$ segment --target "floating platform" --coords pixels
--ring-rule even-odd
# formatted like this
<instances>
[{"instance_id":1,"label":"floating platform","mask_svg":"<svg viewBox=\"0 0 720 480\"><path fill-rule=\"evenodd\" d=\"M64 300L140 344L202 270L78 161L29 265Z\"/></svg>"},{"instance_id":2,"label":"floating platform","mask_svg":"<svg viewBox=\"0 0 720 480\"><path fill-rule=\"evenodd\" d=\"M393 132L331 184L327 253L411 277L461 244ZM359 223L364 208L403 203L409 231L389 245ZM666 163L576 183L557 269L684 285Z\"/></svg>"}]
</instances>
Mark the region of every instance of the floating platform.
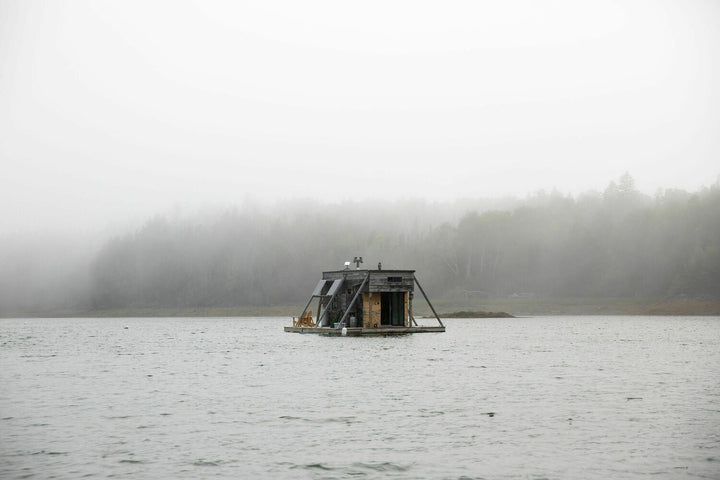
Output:
<instances>
[{"instance_id":1,"label":"floating platform","mask_svg":"<svg viewBox=\"0 0 720 480\"><path fill-rule=\"evenodd\" d=\"M415 326L411 327L391 327L375 328L353 327L346 327L346 336L389 336L404 335L416 333L441 333L445 332L445 326ZM306 334L316 334L326 336L342 336L342 328L320 327L299 327L285 326L283 331Z\"/></svg>"},{"instance_id":2,"label":"floating platform","mask_svg":"<svg viewBox=\"0 0 720 480\"><path fill-rule=\"evenodd\" d=\"M322 277L315 288L302 313L297 319L293 318L293 326L284 326L284 332L317 334L328 336L380 336L403 335L417 333L445 333L445 327L417 279L414 270L382 270L380 263L377 270L359 269L362 258L356 256L357 270L350 270L348 261L344 270L329 271L323 272ZM418 323L413 314L414 291L416 286L432 311L438 326L426 326ZM316 316L310 308L311 302L317 301Z\"/></svg>"}]
</instances>

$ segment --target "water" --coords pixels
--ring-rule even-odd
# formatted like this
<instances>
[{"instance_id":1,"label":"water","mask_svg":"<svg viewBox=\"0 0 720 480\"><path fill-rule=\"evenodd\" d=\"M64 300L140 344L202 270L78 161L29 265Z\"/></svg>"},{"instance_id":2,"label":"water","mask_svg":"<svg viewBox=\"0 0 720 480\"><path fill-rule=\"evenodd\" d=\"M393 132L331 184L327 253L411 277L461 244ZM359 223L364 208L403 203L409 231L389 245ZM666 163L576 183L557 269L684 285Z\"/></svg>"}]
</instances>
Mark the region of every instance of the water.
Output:
<instances>
[{"instance_id":1,"label":"water","mask_svg":"<svg viewBox=\"0 0 720 480\"><path fill-rule=\"evenodd\" d=\"M720 317L540 317L523 319L447 320L447 333L385 338L331 338L282 332L286 318L95 319L0 319L0 478L354 478L502 479L655 478L720 478Z\"/></svg>"}]
</instances>

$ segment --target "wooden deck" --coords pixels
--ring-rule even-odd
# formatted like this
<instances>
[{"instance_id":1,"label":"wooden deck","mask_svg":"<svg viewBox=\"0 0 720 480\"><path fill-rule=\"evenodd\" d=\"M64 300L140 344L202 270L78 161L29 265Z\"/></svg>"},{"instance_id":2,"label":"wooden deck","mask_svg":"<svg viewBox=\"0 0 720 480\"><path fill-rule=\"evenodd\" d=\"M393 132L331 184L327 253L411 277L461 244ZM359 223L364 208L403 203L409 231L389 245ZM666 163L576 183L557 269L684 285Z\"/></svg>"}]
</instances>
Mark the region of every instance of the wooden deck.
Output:
<instances>
[{"instance_id":1,"label":"wooden deck","mask_svg":"<svg viewBox=\"0 0 720 480\"><path fill-rule=\"evenodd\" d=\"M440 333L445 332L445 326L416 326L412 327L391 327L375 328L353 327L347 327L347 336L376 336L403 335L415 333ZM306 334L317 334L327 336L342 336L342 329L338 328L322 327L299 327L285 326L283 331Z\"/></svg>"}]
</instances>

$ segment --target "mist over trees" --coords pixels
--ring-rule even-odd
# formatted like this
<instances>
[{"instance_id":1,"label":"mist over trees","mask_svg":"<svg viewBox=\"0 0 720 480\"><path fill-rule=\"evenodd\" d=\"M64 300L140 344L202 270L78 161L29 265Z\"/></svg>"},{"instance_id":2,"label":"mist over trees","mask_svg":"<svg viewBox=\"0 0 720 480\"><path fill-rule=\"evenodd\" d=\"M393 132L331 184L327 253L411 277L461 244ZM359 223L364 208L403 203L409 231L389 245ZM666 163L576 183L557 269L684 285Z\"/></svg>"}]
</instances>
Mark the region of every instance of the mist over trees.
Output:
<instances>
[{"instance_id":1,"label":"mist over trees","mask_svg":"<svg viewBox=\"0 0 720 480\"><path fill-rule=\"evenodd\" d=\"M0 315L22 314L27 315L51 313L76 312L90 304L90 266L97 248L95 244L86 238L70 237L47 232L35 232L25 235L19 234L0 236Z\"/></svg>"},{"instance_id":2,"label":"mist over trees","mask_svg":"<svg viewBox=\"0 0 720 480\"><path fill-rule=\"evenodd\" d=\"M385 268L415 268L425 287L435 296L458 298L469 293L496 298L516 294L559 297L720 298L720 184L693 193L666 189L651 197L639 193L627 173L604 190L573 197L555 193L538 193L524 200L484 201L432 204L419 200L391 202L347 202L329 205L310 200L288 202L273 207L253 205L188 215L175 214L156 216L132 233L116 236L86 255L66 255L48 264L45 259L56 255L23 257L17 244L12 254L3 249L0 279L0 313L7 314L56 309L110 309L132 307L227 307L249 305L289 305L304 302L323 270L343 268L343 263L360 254L367 262L360 268L375 268L380 260Z\"/></svg>"}]
</instances>

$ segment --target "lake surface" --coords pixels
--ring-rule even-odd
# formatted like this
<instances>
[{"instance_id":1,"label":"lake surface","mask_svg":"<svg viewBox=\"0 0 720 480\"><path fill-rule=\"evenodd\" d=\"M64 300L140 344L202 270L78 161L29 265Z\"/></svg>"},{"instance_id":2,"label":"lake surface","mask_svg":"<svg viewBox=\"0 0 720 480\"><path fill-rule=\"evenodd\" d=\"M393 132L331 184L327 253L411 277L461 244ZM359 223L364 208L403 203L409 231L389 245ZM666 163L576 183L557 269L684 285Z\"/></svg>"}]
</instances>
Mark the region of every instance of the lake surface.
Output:
<instances>
[{"instance_id":1,"label":"lake surface","mask_svg":"<svg viewBox=\"0 0 720 480\"><path fill-rule=\"evenodd\" d=\"M446 333L374 338L333 338L282 332L288 318L0 319L0 478L304 478L551 479L720 478L720 317L565 317L508 319L448 319Z\"/></svg>"}]
</instances>

